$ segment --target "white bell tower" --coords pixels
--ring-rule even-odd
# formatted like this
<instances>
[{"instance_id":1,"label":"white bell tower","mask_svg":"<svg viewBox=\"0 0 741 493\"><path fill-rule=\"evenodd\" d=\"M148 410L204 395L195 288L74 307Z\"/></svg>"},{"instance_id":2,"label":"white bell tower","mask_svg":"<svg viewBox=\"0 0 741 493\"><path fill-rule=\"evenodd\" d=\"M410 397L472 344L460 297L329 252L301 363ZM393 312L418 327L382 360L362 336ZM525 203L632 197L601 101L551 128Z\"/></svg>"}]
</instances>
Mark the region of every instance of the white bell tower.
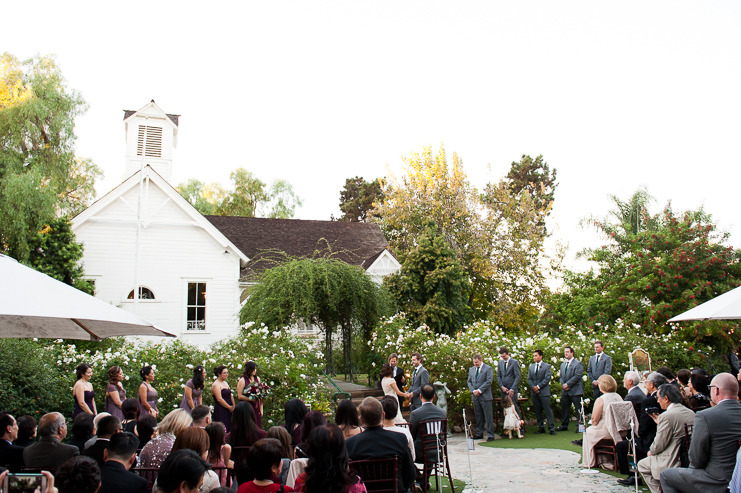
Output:
<instances>
[{"instance_id":1,"label":"white bell tower","mask_svg":"<svg viewBox=\"0 0 741 493\"><path fill-rule=\"evenodd\" d=\"M145 166L149 165L166 180L170 182L172 175L172 149L177 147L178 125L179 115L165 114L153 100L138 111L124 110L124 118L127 148L125 174L126 179L141 169L143 157Z\"/></svg>"}]
</instances>

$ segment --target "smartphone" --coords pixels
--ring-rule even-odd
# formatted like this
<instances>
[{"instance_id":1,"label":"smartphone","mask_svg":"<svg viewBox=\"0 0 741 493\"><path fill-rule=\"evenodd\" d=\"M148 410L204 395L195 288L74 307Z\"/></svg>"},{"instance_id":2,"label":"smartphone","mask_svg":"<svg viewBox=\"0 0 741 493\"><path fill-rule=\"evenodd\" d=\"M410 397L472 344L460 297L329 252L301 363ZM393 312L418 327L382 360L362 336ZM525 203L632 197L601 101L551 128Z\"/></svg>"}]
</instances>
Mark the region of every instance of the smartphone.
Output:
<instances>
[{"instance_id":1,"label":"smartphone","mask_svg":"<svg viewBox=\"0 0 741 493\"><path fill-rule=\"evenodd\" d=\"M47 478L43 475L39 473L9 473L4 480L3 489L3 493L44 493L47 485Z\"/></svg>"}]
</instances>

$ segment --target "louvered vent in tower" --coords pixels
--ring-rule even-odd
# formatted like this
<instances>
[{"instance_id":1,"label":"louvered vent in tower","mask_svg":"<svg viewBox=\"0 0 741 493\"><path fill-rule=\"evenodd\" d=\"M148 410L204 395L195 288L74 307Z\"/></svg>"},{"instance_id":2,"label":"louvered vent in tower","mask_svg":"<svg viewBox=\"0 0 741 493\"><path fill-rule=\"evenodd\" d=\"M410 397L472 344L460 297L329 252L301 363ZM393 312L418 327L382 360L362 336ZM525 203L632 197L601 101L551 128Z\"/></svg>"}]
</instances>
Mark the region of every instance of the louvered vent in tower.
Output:
<instances>
[{"instance_id":1,"label":"louvered vent in tower","mask_svg":"<svg viewBox=\"0 0 741 493\"><path fill-rule=\"evenodd\" d=\"M146 148L144 151L146 157L155 157L160 158L162 155L162 128L158 127L139 125L138 132L138 136L137 155L141 157L144 146L145 136L145 128L146 130Z\"/></svg>"}]
</instances>

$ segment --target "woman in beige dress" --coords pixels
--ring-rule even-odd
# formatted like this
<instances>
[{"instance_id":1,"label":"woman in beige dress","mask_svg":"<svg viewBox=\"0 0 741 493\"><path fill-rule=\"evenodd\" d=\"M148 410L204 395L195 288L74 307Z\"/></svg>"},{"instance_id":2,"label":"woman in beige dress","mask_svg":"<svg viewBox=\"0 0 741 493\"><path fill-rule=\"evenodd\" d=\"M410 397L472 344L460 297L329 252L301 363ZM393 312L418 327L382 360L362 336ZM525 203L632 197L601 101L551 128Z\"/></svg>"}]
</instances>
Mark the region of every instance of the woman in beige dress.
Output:
<instances>
[{"instance_id":1,"label":"woman in beige dress","mask_svg":"<svg viewBox=\"0 0 741 493\"><path fill-rule=\"evenodd\" d=\"M607 428L607 424L604 418L607 407L614 402L622 402L623 400L620 395L616 393L617 389L617 383L613 377L609 375L603 375L598 378L600 392L604 393L595 401L592 413L591 424L586 430L583 441L583 453L582 466L587 467L593 467L597 466L597 458L594 453L593 448L596 443L603 439L612 438Z\"/></svg>"}]
</instances>

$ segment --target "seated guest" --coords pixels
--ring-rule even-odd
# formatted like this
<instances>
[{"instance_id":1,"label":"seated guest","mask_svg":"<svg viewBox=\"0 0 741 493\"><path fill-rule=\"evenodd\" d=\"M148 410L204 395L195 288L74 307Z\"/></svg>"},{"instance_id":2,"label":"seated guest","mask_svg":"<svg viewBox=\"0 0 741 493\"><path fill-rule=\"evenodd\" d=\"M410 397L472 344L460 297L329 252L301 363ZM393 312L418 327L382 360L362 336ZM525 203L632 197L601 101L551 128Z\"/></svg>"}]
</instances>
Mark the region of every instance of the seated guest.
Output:
<instances>
[{"instance_id":1,"label":"seated guest","mask_svg":"<svg viewBox=\"0 0 741 493\"><path fill-rule=\"evenodd\" d=\"M686 369L681 369L676 374L677 378L683 398L689 399L690 395L688 394L689 390L689 380L691 376L690 370Z\"/></svg>"},{"instance_id":2,"label":"seated guest","mask_svg":"<svg viewBox=\"0 0 741 493\"><path fill-rule=\"evenodd\" d=\"M98 463L99 467L102 467L105 461L104 453L108 446L111 437L115 434L123 432L120 420L115 416L109 415L100 420L98 424L97 436L98 438L94 444L81 452L81 455L87 456L93 459Z\"/></svg>"},{"instance_id":3,"label":"seated guest","mask_svg":"<svg viewBox=\"0 0 741 493\"><path fill-rule=\"evenodd\" d=\"M292 436L292 447L298 445L301 441L301 425L305 415L309 412L302 400L296 399L290 399L285 405L285 424L283 425Z\"/></svg>"},{"instance_id":4,"label":"seated guest","mask_svg":"<svg viewBox=\"0 0 741 493\"><path fill-rule=\"evenodd\" d=\"M67 435L67 428L65 418L58 412L44 414L39 422L38 431L39 439L36 443L25 448L23 452L23 458L26 467L32 468L55 469L64 462L80 453L78 448L74 446L61 443Z\"/></svg>"},{"instance_id":5,"label":"seated guest","mask_svg":"<svg viewBox=\"0 0 741 493\"><path fill-rule=\"evenodd\" d=\"M174 444L176 436L184 429L191 426L192 422L191 415L186 411L180 408L174 410L167 414L157 428L158 434L147 443L142 450L140 455L141 467L146 468L153 468L160 467L169 454Z\"/></svg>"},{"instance_id":6,"label":"seated guest","mask_svg":"<svg viewBox=\"0 0 741 493\"><path fill-rule=\"evenodd\" d=\"M34 443L37 432L37 421L31 416L22 416L17 419L18 429L18 435L17 439L13 441L13 445L19 446L24 448Z\"/></svg>"},{"instance_id":7,"label":"seated guest","mask_svg":"<svg viewBox=\"0 0 741 493\"><path fill-rule=\"evenodd\" d=\"M184 449L173 452L169 455L160 466L157 481L158 493L189 493L198 491L202 485L204 476L209 469L208 463L201 458L197 453L191 450ZM178 409L187 414L186 410Z\"/></svg>"},{"instance_id":8,"label":"seated guest","mask_svg":"<svg viewBox=\"0 0 741 493\"><path fill-rule=\"evenodd\" d=\"M597 456L593 451L594 445L603 439L611 439L612 437L608 429L607 421L604 419L608 406L613 403L622 402L623 399L616 393L617 387L617 383L611 375L603 375L598 378L598 386L602 394L595 400L589 427L585 430L585 439L588 445L583 447L583 454L582 465L586 467L597 467L598 463Z\"/></svg>"},{"instance_id":9,"label":"seated guest","mask_svg":"<svg viewBox=\"0 0 741 493\"><path fill-rule=\"evenodd\" d=\"M357 408L351 399L343 399L339 404L336 411L335 422L340 428L342 430L344 438L346 439L363 431L360 425Z\"/></svg>"},{"instance_id":10,"label":"seated guest","mask_svg":"<svg viewBox=\"0 0 741 493\"><path fill-rule=\"evenodd\" d=\"M172 454L178 450L192 450L205 460L207 456L210 442L207 432L198 426L192 426L182 430L177 436L171 452ZM218 475L212 470L208 470L204 475L202 484L199 489L199 493L206 493L220 486L220 480Z\"/></svg>"},{"instance_id":11,"label":"seated guest","mask_svg":"<svg viewBox=\"0 0 741 493\"><path fill-rule=\"evenodd\" d=\"M657 430L655 438L651 446L647 457L638 462L638 469L652 493L660 493L660 483L659 478L662 471L666 469L680 466L680 450L684 436L684 424L690 425L694 423L695 415L692 411L683 406L681 393L674 385L666 384L659 387L656 397L660 407L667 412L651 415L657 424Z\"/></svg>"},{"instance_id":12,"label":"seated guest","mask_svg":"<svg viewBox=\"0 0 741 493\"><path fill-rule=\"evenodd\" d=\"M203 405L198 405L191 410L191 416L193 421L193 425L205 429L210 422L211 424L211 411L209 406Z\"/></svg>"},{"instance_id":13,"label":"seated guest","mask_svg":"<svg viewBox=\"0 0 741 493\"><path fill-rule=\"evenodd\" d=\"M266 437L266 432L257 426L253 406L247 401L241 401L237 403L232 414L232 419L231 432L227 435L226 439L232 448L237 447L251 446L257 441Z\"/></svg>"},{"instance_id":14,"label":"seated guest","mask_svg":"<svg viewBox=\"0 0 741 493\"><path fill-rule=\"evenodd\" d=\"M395 423L395 417L398 411L398 399L390 396L385 396L381 401L384 414L383 426L385 430L392 431L403 434L406 438L413 461L416 457L415 452L414 441L410 432L407 427L397 426Z\"/></svg>"},{"instance_id":15,"label":"seated guest","mask_svg":"<svg viewBox=\"0 0 741 493\"><path fill-rule=\"evenodd\" d=\"M710 391L708 387L708 380L706 376L697 373L691 375L689 386L689 404L691 409L700 408L705 408L710 406Z\"/></svg>"},{"instance_id":16,"label":"seated guest","mask_svg":"<svg viewBox=\"0 0 741 493\"><path fill-rule=\"evenodd\" d=\"M446 416L442 409L434 405L433 401L435 393L433 387L429 384L423 386L420 393L421 406L410 413L410 431L414 439L415 451L415 457L414 462L424 464L424 456L422 444L422 432L420 428L420 423L424 421L438 419L445 419ZM427 450L428 458L428 462L437 460L434 451ZM417 478L420 483L429 479L423 478L419 474Z\"/></svg>"},{"instance_id":17,"label":"seated guest","mask_svg":"<svg viewBox=\"0 0 741 493\"><path fill-rule=\"evenodd\" d=\"M7 413L0 413L0 431L2 434L0 437L0 466L6 467L12 472L18 472L24 465L23 454L24 448L11 443L17 439L19 427L13 416Z\"/></svg>"},{"instance_id":18,"label":"seated guest","mask_svg":"<svg viewBox=\"0 0 741 493\"><path fill-rule=\"evenodd\" d=\"M306 441L311 431L315 427L326 424L326 420L320 411L312 411L307 413L303 421L301 429L301 437L302 441L295 447L295 458L308 458L308 454L306 452Z\"/></svg>"},{"instance_id":19,"label":"seated guest","mask_svg":"<svg viewBox=\"0 0 741 493\"><path fill-rule=\"evenodd\" d=\"M716 406L696 412L689 454L690 468L673 468L664 470L660 475L661 487L664 493L686 492L721 493L727 491L736 462L736 456L739 446L738 441L741 436L741 403L737 400L738 382L730 373L721 373L713 378L711 385L711 398Z\"/></svg>"},{"instance_id":20,"label":"seated guest","mask_svg":"<svg viewBox=\"0 0 741 493\"><path fill-rule=\"evenodd\" d=\"M656 369L656 372L660 374L666 378L667 382L673 385L679 390L679 383L676 379L676 377L672 370L667 367L663 366Z\"/></svg>"},{"instance_id":21,"label":"seated guest","mask_svg":"<svg viewBox=\"0 0 741 493\"><path fill-rule=\"evenodd\" d=\"M412 487L416 473L415 466L408 448L406 439L401 434L385 430L382 425L384 415L381 403L375 397L367 397L361 403L359 410L364 432L350 438L345 442L350 460L357 460L387 458L397 455L398 461L397 488L399 492L407 491ZM431 391L433 396L435 391Z\"/></svg>"},{"instance_id":22,"label":"seated guest","mask_svg":"<svg viewBox=\"0 0 741 493\"><path fill-rule=\"evenodd\" d=\"M112 435L108 446L104 452L105 461L101 469L101 486L98 493L148 493L148 481L144 478L129 471L136 462L136 456L139 440L135 435L126 432Z\"/></svg>"},{"instance_id":23,"label":"seated guest","mask_svg":"<svg viewBox=\"0 0 741 493\"><path fill-rule=\"evenodd\" d=\"M110 413L105 412L101 412L94 416L93 420L95 431L93 436L89 440L85 442L83 449L85 449L93 445L97 439L97 427L100 420L110 415Z\"/></svg>"},{"instance_id":24,"label":"seated guest","mask_svg":"<svg viewBox=\"0 0 741 493\"><path fill-rule=\"evenodd\" d=\"M267 432L267 438L271 438L279 440L281 444L282 467L280 476L274 479L274 481L285 485L287 478L291 462L294 458L294 453L293 448L291 445L291 436L285 428L281 426L272 426Z\"/></svg>"},{"instance_id":25,"label":"seated guest","mask_svg":"<svg viewBox=\"0 0 741 493\"><path fill-rule=\"evenodd\" d=\"M56 468L54 475L54 484L59 493L95 493L100 488L101 482L101 476L99 467L95 461L87 457L82 457L78 456L67 460Z\"/></svg>"},{"instance_id":26,"label":"seated guest","mask_svg":"<svg viewBox=\"0 0 741 493\"><path fill-rule=\"evenodd\" d=\"M223 423L217 421L208 424L205 428L209 438L209 448L206 460L212 467L219 468L225 468L234 469L234 463L231 459L231 446L225 443L226 432ZM227 471L222 469L218 473L221 484L225 484L227 475Z\"/></svg>"},{"instance_id":27,"label":"seated guest","mask_svg":"<svg viewBox=\"0 0 741 493\"><path fill-rule=\"evenodd\" d=\"M624 401L632 402L637 416L639 416L642 404L646 397L642 390L638 386L640 377L636 371L629 371L625 373L623 383L624 387L629 391L624 399Z\"/></svg>"},{"instance_id":28,"label":"seated guest","mask_svg":"<svg viewBox=\"0 0 741 493\"><path fill-rule=\"evenodd\" d=\"M135 433L136 427L136 423L140 416L141 407L138 400L134 398L129 398L122 401L121 410L124 416L122 423L123 431L131 433Z\"/></svg>"},{"instance_id":29,"label":"seated guest","mask_svg":"<svg viewBox=\"0 0 741 493\"><path fill-rule=\"evenodd\" d=\"M328 424L314 428L307 439L307 445L309 456L309 460L305 470L296 480L294 490L298 492L313 493L363 493L367 491L360 477L350 473L349 460L342 432L336 424ZM395 414L389 419L393 422ZM398 399L393 398L396 402L398 407Z\"/></svg>"},{"instance_id":30,"label":"seated guest","mask_svg":"<svg viewBox=\"0 0 741 493\"><path fill-rule=\"evenodd\" d=\"M271 478L276 477L280 475L282 466L281 455L281 446L279 441L274 439L260 439L249 450L247 455L246 462L254 479L240 484L237 493L272 493L281 490L285 492L294 492L293 488L275 483ZM246 401L242 402L249 405Z\"/></svg>"},{"instance_id":31,"label":"seated guest","mask_svg":"<svg viewBox=\"0 0 741 493\"><path fill-rule=\"evenodd\" d=\"M142 450L149 441L157 435L157 426L158 424L156 418L150 414L148 414L139 418L136 425L135 434L140 438L139 450Z\"/></svg>"},{"instance_id":32,"label":"seated guest","mask_svg":"<svg viewBox=\"0 0 741 493\"><path fill-rule=\"evenodd\" d=\"M635 460L638 461L646 457L652 443L656 434L656 423L651 416L645 410L660 408L656 399L656 394L658 387L667 383L666 378L656 372L652 372L646 378L644 385L647 391L646 399L643 402L641 414L639 418L638 434L635 438ZM629 441L626 439L616 444L616 449L620 474L629 475L629 470L628 457ZM630 474L627 478L616 481L621 485L631 486L635 486L635 476Z\"/></svg>"},{"instance_id":33,"label":"seated guest","mask_svg":"<svg viewBox=\"0 0 741 493\"><path fill-rule=\"evenodd\" d=\"M94 422L94 416L87 413L80 413L73 419L72 428L72 433L73 437L68 443L77 447L81 453L84 449L85 445L96 433Z\"/></svg>"}]
</instances>

